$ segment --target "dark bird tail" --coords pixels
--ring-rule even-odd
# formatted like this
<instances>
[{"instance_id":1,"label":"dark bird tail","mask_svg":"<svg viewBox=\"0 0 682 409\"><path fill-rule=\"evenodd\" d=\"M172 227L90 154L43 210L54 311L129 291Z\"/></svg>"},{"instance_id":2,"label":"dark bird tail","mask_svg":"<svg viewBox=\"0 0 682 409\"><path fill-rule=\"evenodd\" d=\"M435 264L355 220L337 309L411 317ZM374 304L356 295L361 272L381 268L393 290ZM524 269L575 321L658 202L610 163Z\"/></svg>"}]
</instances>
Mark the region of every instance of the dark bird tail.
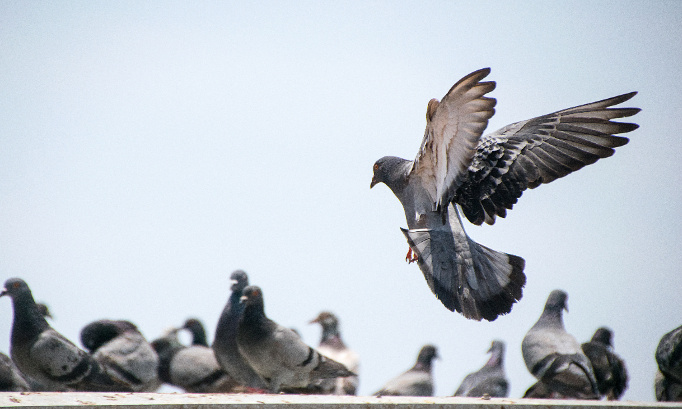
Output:
<instances>
[{"instance_id":1,"label":"dark bird tail","mask_svg":"<svg viewBox=\"0 0 682 409\"><path fill-rule=\"evenodd\" d=\"M510 312L513 304L522 298L522 290L526 282L526 277L524 273L525 262L523 258L513 255L496 251L481 245L469 238L463 230L460 219L454 206L450 205L448 211L449 223L445 223L441 229L402 229L412 250L418 257L417 262L429 286L438 299L450 310L459 312L469 319L494 321L499 315Z\"/></svg>"}]
</instances>

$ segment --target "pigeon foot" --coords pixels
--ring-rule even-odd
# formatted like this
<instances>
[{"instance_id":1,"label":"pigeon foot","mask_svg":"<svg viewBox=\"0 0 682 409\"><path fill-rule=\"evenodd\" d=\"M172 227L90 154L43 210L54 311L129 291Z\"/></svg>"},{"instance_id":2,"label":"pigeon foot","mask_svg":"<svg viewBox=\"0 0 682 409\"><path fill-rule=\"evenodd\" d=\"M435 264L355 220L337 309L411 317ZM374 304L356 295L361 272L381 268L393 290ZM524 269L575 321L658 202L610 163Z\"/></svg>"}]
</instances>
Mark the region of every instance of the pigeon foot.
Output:
<instances>
[{"instance_id":1,"label":"pigeon foot","mask_svg":"<svg viewBox=\"0 0 682 409\"><path fill-rule=\"evenodd\" d=\"M411 247L409 247L408 250L405 260L406 262L410 264L418 260L418 256L417 254L413 252Z\"/></svg>"}]
</instances>

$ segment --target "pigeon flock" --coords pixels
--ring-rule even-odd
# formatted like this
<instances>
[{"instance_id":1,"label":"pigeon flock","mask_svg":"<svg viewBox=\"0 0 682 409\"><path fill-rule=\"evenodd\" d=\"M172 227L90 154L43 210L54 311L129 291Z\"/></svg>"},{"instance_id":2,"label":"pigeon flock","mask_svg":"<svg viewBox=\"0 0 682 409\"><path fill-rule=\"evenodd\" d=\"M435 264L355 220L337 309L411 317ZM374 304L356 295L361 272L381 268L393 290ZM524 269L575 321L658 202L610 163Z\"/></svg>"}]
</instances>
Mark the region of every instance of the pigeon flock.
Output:
<instances>
[{"instance_id":1,"label":"pigeon flock","mask_svg":"<svg viewBox=\"0 0 682 409\"><path fill-rule=\"evenodd\" d=\"M403 205L408 229L401 229L408 242L407 262L416 261L434 295L448 308L470 319L491 321L508 312L522 297L526 279L524 258L490 249L471 240L464 230L458 209L471 223L493 225L497 216L504 218L525 190L549 183L611 154L629 141L617 135L635 130L638 124L611 121L638 114L639 108L613 107L634 97L633 92L511 124L483 137L483 132L494 113L495 99L485 96L495 88L495 82L482 80L491 72L488 68L473 72L456 83L440 102L433 98L427 105L425 134L414 161L386 155L374 164L371 187L384 182ZM231 294L217 322L214 341L210 344L201 321L192 319L149 342L132 321L103 319L87 324L81 331L81 348L51 327L46 318L52 317L46 307L35 302L28 284L20 278L8 278L0 295L11 298L14 312L10 343L10 357L0 353L0 391L110 391L131 392L156 391L165 383L191 393L286 393L356 395L359 382L359 356L342 341L338 317L325 310L310 322L321 325L322 335L317 349L306 344L296 332L273 321L265 314L265 297L262 288L250 284L246 272L238 270L231 274ZM612 350L613 331L605 327L597 329L591 340L581 344L563 326L563 310L568 311L568 293L558 290L552 291L537 322L529 329L520 346L525 364L537 381L526 391L524 398L620 400L629 382L624 361ZM659 369L654 382L657 400L682 401L682 326L664 335L654 355ZM505 342L493 339L487 364L465 377L453 396L474 397L508 397L510 387L504 368ZM412 368L388 380L374 395L434 396L432 366L439 357L436 345L423 345ZM188 331L193 338L189 346L180 341L178 331Z\"/></svg>"},{"instance_id":2,"label":"pigeon flock","mask_svg":"<svg viewBox=\"0 0 682 409\"><path fill-rule=\"evenodd\" d=\"M204 326L198 319L190 318L182 325L149 342L131 321L103 319L85 325L79 335L83 350L50 327L43 310L35 302L28 284L18 277L6 281L1 296L9 296L12 300L14 315L11 333L10 357L0 353L0 391L59 391L154 392L164 384L172 385L189 393L282 393L356 395L358 386L360 361L358 354L346 346L341 336L338 317L325 310L310 322L321 325L322 335L317 349L307 345L296 332L269 319L265 313L263 289L248 284L248 275L239 269L230 275L233 283L230 296L218 321L212 346L208 342ZM568 295L561 289L550 293L541 315L522 340L521 351L528 370L538 380L525 393L524 398L616 400L621 398L628 385L628 374L623 360L613 351L611 330L604 327L597 329L591 340L581 344L563 327L563 311L568 309ZM494 339L489 350L490 358L480 369L467 375L455 391L453 396L472 397L508 397L510 384L504 369L505 342ZM682 326L663 336L655 354L659 369L655 382L656 398L662 401L682 401ZM387 381L374 396L434 396L433 363L439 357L437 347L428 343L422 347L412 367ZM183 344L177 335L183 329L191 334L189 345Z\"/></svg>"}]
</instances>

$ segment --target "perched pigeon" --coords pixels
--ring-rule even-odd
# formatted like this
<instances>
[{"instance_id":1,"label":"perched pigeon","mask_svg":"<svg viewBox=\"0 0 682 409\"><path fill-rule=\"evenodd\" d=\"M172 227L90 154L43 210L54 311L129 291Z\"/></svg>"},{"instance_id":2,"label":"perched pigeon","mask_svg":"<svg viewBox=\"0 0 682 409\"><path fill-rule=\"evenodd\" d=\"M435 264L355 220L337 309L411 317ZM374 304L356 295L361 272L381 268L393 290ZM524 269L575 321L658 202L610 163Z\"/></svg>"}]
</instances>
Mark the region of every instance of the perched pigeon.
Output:
<instances>
[{"instance_id":1,"label":"perched pigeon","mask_svg":"<svg viewBox=\"0 0 682 409\"><path fill-rule=\"evenodd\" d=\"M30 387L12 360L8 356L3 353L0 353L0 392L18 392L29 391Z\"/></svg>"},{"instance_id":2,"label":"perched pigeon","mask_svg":"<svg viewBox=\"0 0 682 409\"><path fill-rule=\"evenodd\" d=\"M504 217L524 191L552 181L613 154L615 148L627 143L629 139L613 135L637 129L637 124L614 122L610 119L632 116L640 110L635 108L608 108L631 99L636 93L626 94L512 124L485 136L481 136L494 112L496 99L484 96L495 88L495 82L481 82L491 71L487 68L469 74L454 85L440 102L434 98L428 103L425 134L415 161L389 156L384 157L375 162L370 188L382 181L394 192L404 208L408 229L402 229L409 245L407 260L417 262L432 292L449 310L460 312L467 318L493 320L499 315L509 313L513 304L521 298L526 279L524 272L525 261L520 257L492 250L475 242L466 235L455 205L459 205L467 219L477 225L494 223L496 216Z\"/></svg>"},{"instance_id":3,"label":"perched pigeon","mask_svg":"<svg viewBox=\"0 0 682 409\"><path fill-rule=\"evenodd\" d=\"M104 319L90 323L81 330L81 342L84 346L102 366L109 376L115 379L120 383L127 386L130 391L136 392L145 391L149 392L157 390L161 383L158 377L159 358L149 342L144 337L133 323L123 320L108 320Z\"/></svg>"},{"instance_id":4,"label":"perched pigeon","mask_svg":"<svg viewBox=\"0 0 682 409\"><path fill-rule=\"evenodd\" d=\"M604 327L598 328L590 341L582 344L581 348L583 352L588 358L592 366L601 397L605 396L609 400L619 400L627 387L628 380L628 376L624 361L613 351L612 340L613 334L611 330Z\"/></svg>"},{"instance_id":5,"label":"perched pigeon","mask_svg":"<svg viewBox=\"0 0 682 409\"><path fill-rule=\"evenodd\" d=\"M659 371L655 384L656 392L656 397L658 401L682 401L682 325L664 335L661 339L656 349L655 356Z\"/></svg>"},{"instance_id":6,"label":"perched pigeon","mask_svg":"<svg viewBox=\"0 0 682 409\"><path fill-rule=\"evenodd\" d=\"M453 396L474 397L482 397L485 395L492 397L507 397L509 392L509 384L504 371L504 357L505 345L503 341L499 340L494 340L489 350L491 356L487 363L478 371L468 374L464 379L459 387Z\"/></svg>"},{"instance_id":7,"label":"perched pigeon","mask_svg":"<svg viewBox=\"0 0 682 409\"><path fill-rule=\"evenodd\" d=\"M244 358L239 351L237 343L237 333L244 306L240 301L243 289L249 285L247 274L241 270L236 270L231 274L230 279L232 281L231 294L221 314L216 328L214 341L212 346L217 359L222 369L241 384L251 389L264 390L268 387L267 383L261 378Z\"/></svg>"},{"instance_id":8,"label":"perched pigeon","mask_svg":"<svg viewBox=\"0 0 682 409\"><path fill-rule=\"evenodd\" d=\"M10 351L12 359L21 372L45 390L60 391L68 390L87 391L115 391L124 390L122 385L108 377L98 362L59 333L51 328L37 307L29 287L21 278L10 278L5 283L5 287L0 296L9 295L13 301L14 311L14 318L11 335Z\"/></svg>"},{"instance_id":9,"label":"perched pigeon","mask_svg":"<svg viewBox=\"0 0 682 409\"><path fill-rule=\"evenodd\" d=\"M208 343L206 334L205 329L202 323L199 319L195 318L190 318L185 321L182 327L190 332L192 336L192 345L198 345L208 347Z\"/></svg>"},{"instance_id":10,"label":"perched pigeon","mask_svg":"<svg viewBox=\"0 0 682 409\"><path fill-rule=\"evenodd\" d=\"M380 396L385 396L389 395L398 396L433 396L434 392L434 386L432 372L432 360L438 357L436 347L432 345L424 345L421 349L418 355L416 363L412 368L390 380L378 391L373 395Z\"/></svg>"},{"instance_id":11,"label":"perched pigeon","mask_svg":"<svg viewBox=\"0 0 682 409\"><path fill-rule=\"evenodd\" d=\"M313 320L309 323L317 323L321 325L322 329L322 334L318 349L320 353L342 364L351 371L357 374L359 370L359 357L357 353L347 347L341 338L338 318L331 312L323 311ZM356 395L359 381L358 376L350 376L345 378L327 379L320 382L322 393L341 395Z\"/></svg>"},{"instance_id":12,"label":"perched pigeon","mask_svg":"<svg viewBox=\"0 0 682 409\"><path fill-rule=\"evenodd\" d=\"M241 302L245 305L242 318L239 325L237 338L239 350L250 365L267 383L269 392L277 393L283 389L307 388L321 379L351 376L355 375L341 364L325 356L306 344L290 329L282 326L269 319L265 314L262 290L256 286L248 286L242 290Z\"/></svg>"},{"instance_id":13,"label":"perched pigeon","mask_svg":"<svg viewBox=\"0 0 682 409\"><path fill-rule=\"evenodd\" d=\"M543 386L556 393L554 398L599 399L599 393L595 377L589 360L580 349L580 345L574 337L565 331L563 323L562 310L568 311L567 302L567 294L560 290L555 290L550 293L541 316L525 336L522 342L522 354L527 368L540 382L529 390L525 397L531 397L536 386Z\"/></svg>"},{"instance_id":14,"label":"perched pigeon","mask_svg":"<svg viewBox=\"0 0 682 409\"><path fill-rule=\"evenodd\" d=\"M159 357L159 378L164 382L179 387L190 393L213 393L242 391L237 382L221 369L211 348L200 345L185 346L179 340L176 333L181 329L176 327L160 338L156 339L151 343Z\"/></svg>"}]
</instances>

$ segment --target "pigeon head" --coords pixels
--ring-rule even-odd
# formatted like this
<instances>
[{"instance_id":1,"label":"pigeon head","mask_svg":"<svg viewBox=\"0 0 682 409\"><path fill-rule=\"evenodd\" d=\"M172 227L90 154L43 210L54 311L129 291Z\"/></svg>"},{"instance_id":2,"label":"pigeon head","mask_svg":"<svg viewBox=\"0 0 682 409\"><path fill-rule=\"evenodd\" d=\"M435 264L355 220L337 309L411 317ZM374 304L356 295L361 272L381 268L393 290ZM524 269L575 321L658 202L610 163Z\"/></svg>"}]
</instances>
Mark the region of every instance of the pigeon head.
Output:
<instances>
[{"instance_id":1,"label":"pigeon head","mask_svg":"<svg viewBox=\"0 0 682 409\"><path fill-rule=\"evenodd\" d=\"M600 327L602 328L597 329L592 338L591 337L591 342L598 342L608 346L612 346L612 338L613 334L611 330L605 327Z\"/></svg>"},{"instance_id":2,"label":"pigeon head","mask_svg":"<svg viewBox=\"0 0 682 409\"><path fill-rule=\"evenodd\" d=\"M230 275L230 279L232 283L231 291L235 292L238 291L242 291L249 283L247 274L242 270L236 270Z\"/></svg>"},{"instance_id":3,"label":"pigeon head","mask_svg":"<svg viewBox=\"0 0 682 409\"><path fill-rule=\"evenodd\" d=\"M86 349L92 353L108 342L127 331L138 331L136 326L128 321L118 320L99 320L86 325L81 331L81 343Z\"/></svg>"},{"instance_id":4,"label":"pigeon head","mask_svg":"<svg viewBox=\"0 0 682 409\"><path fill-rule=\"evenodd\" d=\"M20 295L25 294L31 295L31 291L26 282L19 278L11 278L5 281L4 289L0 292L0 296L4 296L6 295L13 299Z\"/></svg>"},{"instance_id":5,"label":"pigeon head","mask_svg":"<svg viewBox=\"0 0 682 409\"><path fill-rule=\"evenodd\" d=\"M559 312L560 314L562 309L568 312L568 308L567 301L568 296L566 292L562 290L554 290L549 295L545 305L545 310L548 311Z\"/></svg>"},{"instance_id":6,"label":"pigeon head","mask_svg":"<svg viewBox=\"0 0 682 409\"><path fill-rule=\"evenodd\" d=\"M36 303L36 306L40 312L44 317L53 319L53 317L47 305L43 303Z\"/></svg>"},{"instance_id":7,"label":"pigeon head","mask_svg":"<svg viewBox=\"0 0 682 409\"><path fill-rule=\"evenodd\" d=\"M501 365L502 363L504 353L505 349L505 343L500 340L493 340L491 346L488 351L492 355L486 365L491 366Z\"/></svg>"},{"instance_id":8,"label":"pigeon head","mask_svg":"<svg viewBox=\"0 0 682 409\"><path fill-rule=\"evenodd\" d=\"M410 162L404 159L392 156L385 156L375 162L373 166L373 177L370 185L370 189L379 183L383 183L393 190L395 188L399 188L401 183L405 183L406 179L402 165Z\"/></svg>"},{"instance_id":9,"label":"pigeon head","mask_svg":"<svg viewBox=\"0 0 682 409\"><path fill-rule=\"evenodd\" d=\"M415 369L423 369L430 370L432 361L435 358L439 358L436 347L432 345L424 345L420 351L415 365Z\"/></svg>"},{"instance_id":10,"label":"pigeon head","mask_svg":"<svg viewBox=\"0 0 682 409\"><path fill-rule=\"evenodd\" d=\"M206 333L203 325L199 319L194 318L190 318L185 321L181 329L186 329L191 333L193 338L192 343L194 345L199 345L208 346L206 337Z\"/></svg>"},{"instance_id":11,"label":"pigeon head","mask_svg":"<svg viewBox=\"0 0 682 409\"><path fill-rule=\"evenodd\" d=\"M309 322L311 324L316 323L320 324L324 328L332 328L336 329L338 325L338 320L336 316L332 313L327 311L323 311L314 319Z\"/></svg>"},{"instance_id":12,"label":"pigeon head","mask_svg":"<svg viewBox=\"0 0 682 409\"><path fill-rule=\"evenodd\" d=\"M505 347L505 343L503 341L499 340L493 340L491 344L491 346L487 352L490 353L497 351L505 352L504 351Z\"/></svg>"},{"instance_id":13,"label":"pigeon head","mask_svg":"<svg viewBox=\"0 0 682 409\"><path fill-rule=\"evenodd\" d=\"M263 304L263 299L262 290L257 286L248 286L243 289L241 299L240 297L240 302L248 306L253 305Z\"/></svg>"}]
</instances>

